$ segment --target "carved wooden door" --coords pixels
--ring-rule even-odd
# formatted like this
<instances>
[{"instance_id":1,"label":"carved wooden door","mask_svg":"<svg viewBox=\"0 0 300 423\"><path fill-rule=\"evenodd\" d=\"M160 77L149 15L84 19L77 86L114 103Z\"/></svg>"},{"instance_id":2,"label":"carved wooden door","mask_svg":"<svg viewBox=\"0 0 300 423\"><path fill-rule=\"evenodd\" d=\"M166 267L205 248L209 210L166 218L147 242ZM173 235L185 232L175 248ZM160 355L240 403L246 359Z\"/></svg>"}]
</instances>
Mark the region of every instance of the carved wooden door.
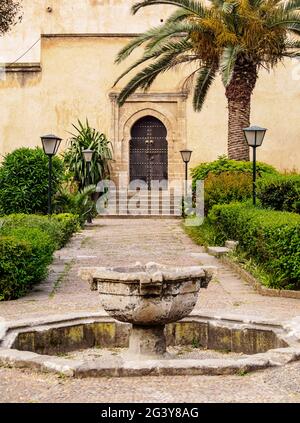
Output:
<instances>
[{"instance_id":1,"label":"carved wooden door","mask_svg":"<svg viewBox=\"0 0 300 423\"><path fill-rule=\"evenodd\" d=\"M147 183L149 190L151 187L151 181L160 181L168 179L168 155L167 130L161 121L154 117L148 116L137 121L133 127L131 132L130 151L130 181L137 180L141 180Z\"/></svg>"}]
</instances>

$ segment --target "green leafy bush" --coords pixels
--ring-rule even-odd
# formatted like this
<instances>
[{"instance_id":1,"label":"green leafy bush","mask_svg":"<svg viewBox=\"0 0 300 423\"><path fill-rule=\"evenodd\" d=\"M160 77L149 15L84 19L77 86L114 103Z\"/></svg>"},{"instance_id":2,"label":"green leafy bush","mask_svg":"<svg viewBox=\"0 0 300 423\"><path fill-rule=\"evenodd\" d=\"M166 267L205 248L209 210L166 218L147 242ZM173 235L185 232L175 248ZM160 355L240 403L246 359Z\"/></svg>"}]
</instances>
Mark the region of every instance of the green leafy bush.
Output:
<instances>
[{"instance_id":1,"label":"green leafy bush","mask_svg":"<svg viewBox=\"0 0 300 423\"><path fill-rule=\"evenodd\" d=\"M48 159L41 148L32 149L26 148L21 148L9 154L5 157L0 169L0 215L15 213L47 213L48 189ZM58 187L63 176L63 162L57 157L53 157L53 194L57 191Z\"/></svg>"},{"instance_id":2,"label":"green leafy bush","mask_svg":"<svg viewBox=\"0 0 300 423\"><path fill-rule=\"evenodd\" d=\"M205 210L206 214L215 204L227 204L234 201L242 201L251 198L253 186L252 181L252 175L248 172L243 172L237 171L235 172L223 172L219 174L209 173L205 181Z\"/></svg>"},{"instance_id":3,"label":"green leafy bush","mask_svg":"<svg viewBox=\"0 0 300 423\"><path fill-rule=\"evenodd\" d=\"M20 214L7 216L0 220L0 300L9 300L16 299L24 295L35 284L44 279L47 274L47 267L51 263L55 249L59 248L65 244L69 239L73 232L79 228L79 217L68 214L51 216L53 217Z\"/></svg>"},{"instance_id":4,"label":"green leafy bush","mask_svg":"<svg viewBox=\"0 0 300 423\"><path fill-rule=\"evenodd\" d=\"M242 203L234 203L227 205L215 205L209 215L209 219L222 239L234 239L239 241L241 249L251 258L261 265L272 277L271 287L283 289L300 289L300 216L294 213L282 212L256 208Z\"/></svg>"},{"instance_id":5,"label":"green leafy bush","mask_svg":"<svg viewBox=\"0 0 300 423\"><path fill-rule=\"evenodd\" d=\"M64 214L60 214L54 215L52 217L52 221L56 223L56 224L59 229L59 247L63 247L70 239L72 235L80 229L80 216L69 213L62 213Z\"/></svg>"},{"instance_id":6,"label":"green leafy bush","mask_svg":"<svg viewBox=\"0 0 300 423\"><path fill-rule=\"evenodd\" d=\"M225 156L221 156L215 161L207 163L203 163L191 170L191 174L193 179L193 184L194 188L197 180L205 180L209 173L218 174L225 172L247 172L249 173L253 171L253 166L251 162L230 160ZM275 168L267 164L258 162L257 165L257 171L259 176L268 175L274 175L278 174Z\"/></svg>"},{"instance_id":7,"label":"green leafy bush","mask_svg":"<svg viewBox=\"0 0 300 423\"><path fill-rule=\"evenodd\" d=\"M16 299L26 294L33 284L42 280L47 275L47 266L51 263L54 250L54 244L49 236L39 229L35 228L17 228L11 230L11 236L7 237L0 236L0 300L9 300Z\"/></svg>"},{"instance_id":8,"label":"green leafy bush","mask_svg":"<svg viewBox=\"0 0 300 423\"><path fill-rule=\"evenodd\" d=\"M39 229L48 235L55 245L55 249L59 249L66 244L74 232L78 230L80 226L80 221L78 216L71 214L62 214L54 215L50 218L47 216L34 215L18 214L12 214L1 219L0 235L10 235L14 229L22 228L31 229L35 228Z\"/></svg>"},{"instance_id":9,"label":"green leafy bush","mask_svg":"<svg viewBox=\"0 0 300 423\"><path fill-rule=\"evenodd\" d=\"M276 175L263 178L258 181L258 197L261 201L263 207L270 208L276 210L285 211L296 212L300 213L300 175Z\"/></svg>"},{"instance_id":10,"label":"green leafy bush","mask_svg":"<svg viewBox=\"0 0 300 423\"><path fill-rule=\"evenodd\" d=\"M94 217L97 215L96 206L96 202L91 199L96 190L96 186L89 186L80 191L71 192L66 188L61 188L55 197L54 202L54 208L56 213L62 213L69 212L74 214L78 216L81 225L83 225L87 219L88 215Z\"/></svg>"}]
</instances>

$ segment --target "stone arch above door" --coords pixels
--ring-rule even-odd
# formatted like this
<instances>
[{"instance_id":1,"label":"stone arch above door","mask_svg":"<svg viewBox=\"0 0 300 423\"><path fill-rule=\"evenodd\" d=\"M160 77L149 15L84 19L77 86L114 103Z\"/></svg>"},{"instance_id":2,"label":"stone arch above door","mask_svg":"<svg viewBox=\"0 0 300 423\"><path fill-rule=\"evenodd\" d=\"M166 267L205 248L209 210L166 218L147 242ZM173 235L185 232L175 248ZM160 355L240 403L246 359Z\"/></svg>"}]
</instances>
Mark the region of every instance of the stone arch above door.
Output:
<instances>
[{"instance_id":1,"label":"stone arch above door","mask_svg":"<svg viewBox=\"0 0 300 423\"><path fill-rule=\"evenodd\" d=\"M131 129L135 122L144 117L148 116L152 116L158 119L163 123L167 130L168 151L169 161L169 180L181 179L184 175L184 171L180 154L180 150L184 149L187 145L186 134L186 103L187 95L184 93L143 93L133 94L121 108L117 103L117 93L112 93L110 96L112 103L112 116L111 137L114 148L114 155L115 161L113 165L113 178L118 180L118 176L122 175L122 180L127 183L129 182L129 144L131 137Z\"/></svg>"},{"instance_id":2,"label":"stone arch above door","mask_svg":"<svg viewBox=\"0 0 300 423\"><path fill-rule=\"evenodd\" d=\"M169 119L164 114L157 110L152 108L144 108L146 109L140 110L133 115L124 123L123 130L123 136L122 138L125 142L130 140L131 134L131 130L135 123L141 119L148 116L152 116L156 118L162 122L167 130L168 138L171 142L174 137L173 131L174 125L176 128L176 122L171 123Z\"/></svg>"}]
</instances>

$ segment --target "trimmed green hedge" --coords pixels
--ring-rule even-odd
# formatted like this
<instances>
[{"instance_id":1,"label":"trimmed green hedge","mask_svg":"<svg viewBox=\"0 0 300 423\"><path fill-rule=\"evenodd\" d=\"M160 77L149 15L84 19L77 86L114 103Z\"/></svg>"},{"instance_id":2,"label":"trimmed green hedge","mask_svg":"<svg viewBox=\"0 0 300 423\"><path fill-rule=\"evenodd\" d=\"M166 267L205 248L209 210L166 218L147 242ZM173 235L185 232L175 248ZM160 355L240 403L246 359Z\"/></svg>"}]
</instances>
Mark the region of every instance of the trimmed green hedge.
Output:
<instances>
[{"instance_id":1,"label":"trimmed green hedge","mask_svg":"<svg viewBox=\"0 0 300 423\"><path fill-rule=\"evenodd\" d=\"M252 197L253 184L252 179L252 175L248 172L235 171L237 172L223 172L219 174L209 173L205 181L205 214L207 215L208 211L211 210L214 205L219 204L228 204L234 201L244 201Z\"/></svg>"},{"instance_id":2,"label":"trimmed green hedge","mask_svg":"<svg viewBox=\"0 0 300 423\"><path fill-rule=\"evenodd\" d=\"M193 179L193 185L194 189L197 180L205 180L210 173L217 174L224 172L242 172L253 173L253 164L249 161L242 161L230 160L225 156L221 156L216 160L212 162L202 163L196 167L191 170L191 174ZM272 175L278 174L275 168L271 166L264 163L258 162L257 165L257 171L259 176Z\"/></svg>"},{"instance_id":3,"label":"trimmed green hedge","mask_svg":"<svg viewBox=\"0 0 300 423\"><path fill-rule=\"evenodd\" d=\"M31 215L11 215L0 219L0 300L13 300L25 295L32 286L38 283L46 277L48 265L52 262L54 251L62 247L69 239L74 231L79 229L79 221L77 216L65 214L51 217Z\"/></svg>"},{"instance_id":4,"label":"trimmed green hedge","mask_svg":"<svg viewBox=\"0 0 300 423\"><path fill-rule=\"evenodd\" d=\"M50 218L46 216L36 215L16 214L12 214L0 219L1 226L0 231L0 235L10 235L12 230L19 228L28 228L30 229L35 228L39 229L48 235L55 244L55 249L60 249L65 245L72 235L75 232L80 228L78 215L66 214L62 214L54 215Z\"/></svg>"},{"instance_id":5,"label":"trimmed green hedge","mask_svg":"<svg viewBox=\"0 0 300 423\"><path fill-rule=\"evenodd\" d=\"M228 239L238 240L240 244L240 248L251 258L261 265L272 277L272 282L270 286L281 289L300 289L300 216L294 213L271 211L257 208L241 203L234 203L227 205L215 205L209 215L209 220L223 240Z\"/></svg>"},{"instance_id":6,"label":"trimmed green hedge","mask_svg":"<svg viewBox=\"0 0 300 423\"><path fill-rule=\"evenodd\" d=\"M266 177L259 180L257 184L258 188L258 196L264 208L270 208L275 210L295 212L300 213L300 175L275 175Z\"/></svg>"}]
</instances>

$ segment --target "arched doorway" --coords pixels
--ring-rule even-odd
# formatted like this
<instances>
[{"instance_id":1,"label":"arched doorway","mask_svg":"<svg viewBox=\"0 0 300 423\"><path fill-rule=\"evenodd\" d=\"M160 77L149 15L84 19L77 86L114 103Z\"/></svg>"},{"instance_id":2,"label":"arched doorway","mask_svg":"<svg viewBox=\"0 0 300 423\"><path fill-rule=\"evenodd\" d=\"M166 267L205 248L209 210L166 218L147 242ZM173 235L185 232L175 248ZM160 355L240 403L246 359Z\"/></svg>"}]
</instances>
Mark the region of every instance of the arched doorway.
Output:
<instances>
[{"instance_id":1,"label":"arched doorway","mask_svg":"<svg viewBox=\"0 0 300 423\"><path fill-rule=\"evenodd\" d=\"M157 181L168 180L168 153L167 130L163 123L158 119L152 116L145 116L137 121L133 126L131 130L130 153L130 181L141 180L147 183L149 190L151 187L151 181Z\"/></svg>"}]
</instances>

